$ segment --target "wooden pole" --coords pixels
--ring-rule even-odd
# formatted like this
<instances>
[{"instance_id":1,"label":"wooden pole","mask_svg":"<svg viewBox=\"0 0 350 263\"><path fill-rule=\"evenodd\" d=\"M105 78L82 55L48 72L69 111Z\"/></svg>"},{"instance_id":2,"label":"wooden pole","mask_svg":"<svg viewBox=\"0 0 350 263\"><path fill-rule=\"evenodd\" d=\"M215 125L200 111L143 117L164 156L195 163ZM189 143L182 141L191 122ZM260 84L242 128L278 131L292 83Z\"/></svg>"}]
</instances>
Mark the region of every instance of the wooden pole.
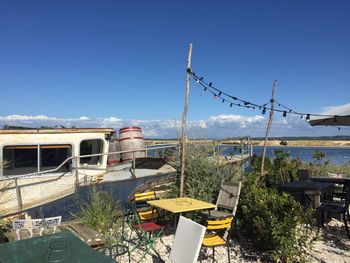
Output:
<instances>
[{"instance_id":1,"label":"wooden pole","mask_svg":"<svg viewBox=\"0 0 350 263\"><path fill-rule=\"evenodd\" d=\"M186 84L186 90L185 105L182 117L182 139L181 164L180 185L180 197L183 197L183 193L185 173L185 164L186 144L186 117L188 110L188 103L190 88L190 68L191 64L192 48L192 43L190 43L189 46L188 56L187 63Z\"/></svg>"},{"instance_id":2,"label":"wooden pole","mask_svg":"<svg viewBox=\"0 0 350 263\"><path fill-rule=\"evenodd\" d=\"M273 84L271 99L271 111L270 109L268 124L266 130L265 138L263 146L262 162L261 167L261 176L264 176L264 166L266 151L266 146L269 135L270 129L272 124L274 109L274 94L275 88L277 84L277 80L275 80Z\"/></svg>"}]
</instances>

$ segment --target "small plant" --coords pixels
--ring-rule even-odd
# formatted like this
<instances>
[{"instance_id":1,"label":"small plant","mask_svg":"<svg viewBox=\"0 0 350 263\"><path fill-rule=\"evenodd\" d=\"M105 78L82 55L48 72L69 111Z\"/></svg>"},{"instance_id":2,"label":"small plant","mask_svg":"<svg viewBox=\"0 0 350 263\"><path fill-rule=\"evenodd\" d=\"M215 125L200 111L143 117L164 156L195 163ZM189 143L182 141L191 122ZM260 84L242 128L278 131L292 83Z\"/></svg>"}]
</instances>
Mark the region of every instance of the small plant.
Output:
<instances>
[{"instance_id":1,"label":"small plant","mask_svg":"<svg viewBox=\"0 0 350 263\"><path fill-rule=\"evenodd\" d=\"M120 216L118 205L111 197L108 193L104 192L98 192L94 186L92 189L91 199L87 202L84 202L81 206L81 210L77 214L73 216L81 221L85 225L94 229L104 235L110 235L112 228L115 233L115 228L119 223L119 214Z\"/></svg>"}]
</instances>

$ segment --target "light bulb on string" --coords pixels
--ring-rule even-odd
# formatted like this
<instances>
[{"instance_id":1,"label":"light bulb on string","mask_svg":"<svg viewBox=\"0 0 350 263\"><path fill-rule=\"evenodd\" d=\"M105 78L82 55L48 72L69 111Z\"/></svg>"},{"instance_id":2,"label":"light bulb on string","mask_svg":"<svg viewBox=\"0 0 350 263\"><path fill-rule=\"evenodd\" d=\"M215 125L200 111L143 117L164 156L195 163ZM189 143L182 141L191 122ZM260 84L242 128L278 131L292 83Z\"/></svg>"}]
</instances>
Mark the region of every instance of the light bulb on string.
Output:
<instances>
[{"instance_id":1,"label":"light bulb on string","mask_svg":"<svg viewBox=\"0 0 350 263\"><path fill-rule=\"evenodd\" d=\"M283 111L283 117L286 117L287 116L287 112L285 111Z\"/></svg>"},{"instance_id":2,"label":"light bulb on string","mask_svg":"<svg viewBox=\"0 0 350 263\"><path fill-rule=\"evenodd\" d=\"M233 105L233 103L230 103L230 107L234 106Z\"/></svg>"},{"instance_id":3,"label":"light bulb on string","mask_svg":"<svg viewBox=\"0 0 350 263\"><path fill-rule=\"evenodd\" d=\"M225 99L222 99L223 104L225 101Z\"/></svg>"},{"instance_id":4,"label":"light bulb on string","mask_svg":"<svg viewBox=\"0 0 350 263\"><path fill-rule=\"evenodd\" d=\"M265 114L266 112L266 108L264 107L262 111L262 114Z\"/></svg>"},{"instance_id":5,"label":"light bulb on string","mask_svg":"<svg viewBox=\"0 0 350 263\"><path fill-rule=\"evenodd\" d=\"M212 82L210 82L209 85L209 87L212 87Z\"/></svg>"}]
</instances>

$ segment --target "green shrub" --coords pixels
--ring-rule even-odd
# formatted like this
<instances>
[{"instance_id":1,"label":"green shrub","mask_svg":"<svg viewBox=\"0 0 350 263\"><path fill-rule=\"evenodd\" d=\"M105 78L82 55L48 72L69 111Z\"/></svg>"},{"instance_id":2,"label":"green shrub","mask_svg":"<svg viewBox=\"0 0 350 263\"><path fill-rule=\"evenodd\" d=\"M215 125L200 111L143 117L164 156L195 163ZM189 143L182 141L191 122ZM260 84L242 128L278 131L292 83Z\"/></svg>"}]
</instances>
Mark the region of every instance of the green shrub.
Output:
<instances>
[{"instance_id":1,"label":"green shrub","mask_svg":"<svg viewBox=\"0 0 350 263\"><path fill-rule=\"evenodd\" d=\"M291 159L289 154L282 150L274 150L274 158L270 158L266 157L265 162L265 167L266 175L260 178L261 181L268 186L274 186L286 182L297 179L297 173L298 169L302 166L302 162L298 159ZM252 163L252 169L254 174L259 174L260 172L262 157L253 154Z\"/></svg>"},{"instance_id":2,"label":"green shrub","mask_svg":"<svg viewBox=\"0 0 350 263\"><path fill-rule=\"evenodd\" d=\"M316 236L311 224L312 222L312 211L303 207L289 195L285 193L279 193L275 190L255 184L253 180L247 180L244 184L240 199L239 228L251 241L254 247L260 251L267 252L271 259L286 262L305 262L306 250L310 249L313 241L312 237Z\"/></svg>"},{"instance_id":3,"label":"green shrub","mask_svg":"<svg viewBox=\"0 0 350 263\"><path fill-rule=\"evenodd\" d=\"M307 164L306 163L302 165L302 168L305 169L309 170L311 176L327 176L329 172L330 173L337 174L341 174L344 176L350 177L350 162L348 162L342 165L337 165L326 161L324 164L320 164L316 165L311 163Z\"/></svg>"},{"instance_id":4,"label":"green shrub","mask_svg":"<svg viewBox=\"0 0 350 263\"><path fill-rule=\"evenodd\" d=\"M220 165L217 159L212 156L213 151L213 147L199 144L189 145L185 159L185 171L184 195L197 199L214 203L216 202L217 196L220 189L220 186L223 181L233 181L238 180L240 174L239 170L239 166L229 165ZM169 196L176 197L179 193L179 183L177 182L174 186Z\"/></svg>"}]
</instances>

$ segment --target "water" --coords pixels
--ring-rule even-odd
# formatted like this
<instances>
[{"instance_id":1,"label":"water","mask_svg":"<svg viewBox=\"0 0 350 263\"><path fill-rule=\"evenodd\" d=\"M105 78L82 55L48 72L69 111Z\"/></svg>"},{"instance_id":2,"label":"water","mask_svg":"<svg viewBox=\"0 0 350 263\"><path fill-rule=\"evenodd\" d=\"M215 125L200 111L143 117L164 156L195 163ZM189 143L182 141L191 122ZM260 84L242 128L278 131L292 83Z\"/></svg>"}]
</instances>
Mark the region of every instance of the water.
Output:
<instances>
[{"instance_id":1,"label":"water","mask_svg":"<svg viewBox=\"0 0 350 263\"><path fill-rule=\"evenodd\" d=\"M269 157L274 157L274 150L282 150L287 153L290 154L290 158L298 158L304 162L314 162L312 156L315 151L320 151L326 154L325 158L323 158L322 162L329 161L334 164L342 165L350 162L350 148L325 147L291 147L285 146L281 147L275 146L268 146L266 150L266 155ZM221 147L221 154L225 156L235 153L234 147L230 146ZM261 146L253 146L253 153L261 157L263 147Z\"/></svg>"}]
</instances>

